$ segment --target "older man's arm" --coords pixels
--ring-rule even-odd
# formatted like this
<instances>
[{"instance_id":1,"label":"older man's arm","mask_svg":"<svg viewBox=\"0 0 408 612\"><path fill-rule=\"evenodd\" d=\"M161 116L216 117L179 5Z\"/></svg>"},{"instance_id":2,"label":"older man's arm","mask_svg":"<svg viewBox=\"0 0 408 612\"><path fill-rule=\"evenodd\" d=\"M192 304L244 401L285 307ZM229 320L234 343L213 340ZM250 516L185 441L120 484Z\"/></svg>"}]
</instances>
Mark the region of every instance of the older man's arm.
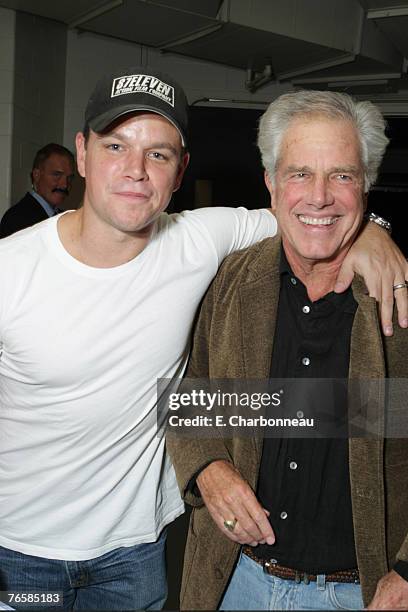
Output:
<instances>
[{"instance_id":1,"label":"older man's arm","mask_svg":"<svg viewBox=\"0 0 408 612\"><path fill-rule=\"evenodd\" d=\"M214 430L210 439L200 438L189 438L177 435L177 430L167 429L166 445L174 466L180 490L186 502L194 506L205 505L222 533L232 541L243 544L274 543L274 535L265 510L261 506L251 488L234 466L225 441L221 436L217 437ZM217 294L218 276L213 282L203 302L195 331L191 356L186 378L210 378L209 351L211 344L213 310ZM225 528L224 520L238 519L233 532Z\"/></svg>"},{"instance_id":2,"label":"older man's arm","mask_svg":"<svg viewBox=\"0 0 408 612\"><path fill-rule=\"evenodd\" d=\"M252 489L242 477L238 470L230 463L225 461L214 461L200 473L196 480L203 499L213 519L221 531L231 540L241 544L247 544L255 546L260 543L273 544L276 540L271 526L267 518L269 513L260 505ZM236 524L232 533L224 527L224 519L235 520Z\"/></svg>"},{"instance_id":3,"label":"older man's arm","mask_svg":"<svg viewBox=\"0 0 408 612\"><path fill-rule=\"evenodd\" d=\"M394 569L389 572L379 580L374 597L366 609L373 610L408 610L408 534L397 555L397 562L394 567Z\"/></svg>"},{"instance_id":4,"label":"older man's arm","mask_svg":"<svg viewBox=\"0 0 408 612\"><path fill-rule=\"evenodd\" d=\"M202 438L189 438L178 434L178 430L168 427L166 434L166 447L174 466L180 491L185 501L192 506L202 506L204 502L199 491L195 485L196 477L202 470L212 462L221 459L230 462L230 456L223 440L214 436L210 439ZM209 360L208 347L211 330L211 318L217 278L215 278L207 293L203 303L195 330L192 350L185 378L201 378L205 379L209 378Z\"/></svg>"},{"instance_id":5,"label":"older man's arm","mask_svg":"<svg viewBox=\"0 0 408 612\"><path fill-rule=\"evenodd\" d=\"M378 583L375 594L367 609L370 610L408 610L408 582L395 571L392 570L381 578Z\"/></svg>"}]
</instances>

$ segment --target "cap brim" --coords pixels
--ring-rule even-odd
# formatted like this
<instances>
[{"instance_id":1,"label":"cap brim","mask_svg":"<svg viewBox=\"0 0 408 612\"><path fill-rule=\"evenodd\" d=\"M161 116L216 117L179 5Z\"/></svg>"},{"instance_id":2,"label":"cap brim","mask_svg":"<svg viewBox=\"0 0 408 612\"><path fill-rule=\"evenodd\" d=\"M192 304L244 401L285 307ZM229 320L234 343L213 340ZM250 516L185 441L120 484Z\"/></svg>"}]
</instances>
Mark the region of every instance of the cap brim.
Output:
<instances>
[{"instance_id":1,"label":"cap brim","mask_svg":"<svg viewBox=\"0 0 408 612\"><path fill-rule=\"evenodd\" d=\"M166 119L176 128L180 135L183 147L186 147L186 139L184 133L180 127L168 114L163 111L159 110L155 107L146 105L142 105L138 106L133 104L110 110L89 121L89 125L93 131L99 133L105 131L108 126L122 116L134 112L146 111L161 115Z\"/></svg>"}]
</instances>

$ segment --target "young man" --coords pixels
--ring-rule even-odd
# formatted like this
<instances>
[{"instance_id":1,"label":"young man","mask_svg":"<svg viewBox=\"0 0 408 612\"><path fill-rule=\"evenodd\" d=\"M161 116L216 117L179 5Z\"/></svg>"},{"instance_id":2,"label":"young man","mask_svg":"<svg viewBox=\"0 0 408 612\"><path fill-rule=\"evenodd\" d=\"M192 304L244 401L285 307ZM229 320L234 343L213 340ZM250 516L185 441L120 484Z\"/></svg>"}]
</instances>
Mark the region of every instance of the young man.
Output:
<instances>
[{"instance_id":1,"label":"young man","mask_svg":"<svg viewBox=\"0 0 408 612\"><path fill-rule=\"evenodd\" d=\"M87 105L84 132L76 136L78 168L86 183L83 207L8 238L0 244L1 410L2 453L0 461L0 544L1 590L44 590L63 593L65 609L160 609L166 597L164 557L165 526L184 511L175 476L156 425L156 378L181 376L185 368L192 323L201 298L225 256L276 232L275 218L267 211L217 208L171 215L163 213L173 193L179 186L188 162L187 143L187 103L182 89L167 75L134 66L106 76L99 82ZM389 283L402 271L397 253ZM373 225L384 243L389 238Z\"/></svg>"}]
</instances>

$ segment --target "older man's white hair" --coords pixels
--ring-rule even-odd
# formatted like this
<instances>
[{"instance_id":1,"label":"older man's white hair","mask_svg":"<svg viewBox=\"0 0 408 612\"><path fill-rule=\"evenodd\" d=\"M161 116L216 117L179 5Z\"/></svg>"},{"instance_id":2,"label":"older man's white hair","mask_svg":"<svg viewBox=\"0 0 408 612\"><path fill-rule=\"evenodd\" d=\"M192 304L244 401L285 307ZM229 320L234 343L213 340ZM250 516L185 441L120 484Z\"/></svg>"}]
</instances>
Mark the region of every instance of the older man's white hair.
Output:
<instances>
[{"instance_id":1,"label":"older man's white hair","mask_svg":"<svg viewBox=\"0 0 408 612\"><path fill-rule=\"evenodd\" d=\"M368 101L357 101L347 94L336 92L303 90L284 94L271 103L260 119L258 134L258 143L264 167L272 181L279 164L280 148L285 132L293 120L303 117L326 117L332 119L340 119L349 121L356 127L361 149L361 158L364 169L365 187L367 193L376 179L379 167L387 145L389 141L385 134L386 123L379 109L372 103Z\"/></svg>"}]
</instances>

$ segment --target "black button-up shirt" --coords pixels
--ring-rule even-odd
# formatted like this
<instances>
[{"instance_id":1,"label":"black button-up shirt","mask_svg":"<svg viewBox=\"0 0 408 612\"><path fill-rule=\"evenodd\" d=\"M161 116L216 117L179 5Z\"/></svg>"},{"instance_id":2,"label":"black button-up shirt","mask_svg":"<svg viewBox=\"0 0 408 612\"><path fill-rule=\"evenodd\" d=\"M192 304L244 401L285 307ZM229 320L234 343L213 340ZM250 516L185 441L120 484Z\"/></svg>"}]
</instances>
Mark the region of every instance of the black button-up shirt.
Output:
<instances>
[{"instance_id":1,"label":"black button-up shirt","mask_svg":"<svg viewBox=\"0 0 408 612\"><path fill-rule=\"evenodd\" d=\"M264 439L257 496L261 504L270 511L270 520L276 536L276 542L273 546L261 545L256 548L256 556L267 559L275 559L279 564L313 574L353 568L357 567L353 530L348 461L348 438L296 438ZM351 331L357 305L350 289L341 294L330 293L315 302L309 300L305 286L293 274L282 250L281 265L281 285L270 374L271 378L323 378L346 379L348 375ZM341 390L332 397L333 405L324 407L326 412L332 410L342 421L347 413L346 388L343 386L343 396ZM320 399L318 389L315 400Z\"/></svg>"}]
</instances>

